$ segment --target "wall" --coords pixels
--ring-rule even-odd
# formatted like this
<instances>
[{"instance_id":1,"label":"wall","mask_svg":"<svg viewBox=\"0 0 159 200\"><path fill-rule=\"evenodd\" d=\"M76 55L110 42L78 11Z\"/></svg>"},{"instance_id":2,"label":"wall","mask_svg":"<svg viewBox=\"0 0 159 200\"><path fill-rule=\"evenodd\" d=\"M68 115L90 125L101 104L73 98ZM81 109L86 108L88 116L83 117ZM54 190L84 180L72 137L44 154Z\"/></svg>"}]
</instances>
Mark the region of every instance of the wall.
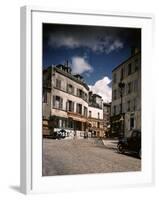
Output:
<instances>
[{"instance_id":1,"label":"wall","mask_svg":"<svg viewBox=\"0 0 159 200\"><path fill-rule=\"evenodd\" d=\"M91 115L92 118L94 118L98 119L98 112L99 114L99 119L103 119L103 111L104 110L93 107L89 106L88 109L88 118L89 116L89 112L90 110L92 114Z\"/></svg>"},{"instance_id":2,"label":"wall","mask_svg":"<svg viewBox=\"0 0 159 200\"><path fill-rule=\"evenodd\" d=\"M115 73L116 75L116 83L112 82L113 88L113 96L114 96L114 92L116 89L116 101L113 97L112 105L111 103L112 110L111 115L114 115L114 106L116 106L116 113L117 115L120 114L120 108L121 100L120 93L120 89L118 85L120 81L121 73L121 68L124 68L124 75L122 82L126 84L125 85L122 91L123 96L122 101L122 112L126 113L127 111L127 102L129 101L131 102L130 111L134 111L133 104L135 99L135 111L137 110L141 110L141 78L142 80L141 73L141 64L140 60L141 58L140 54L137 54L137 55L132 58L131 58L126 62L113 71L113 77ZM137 59L137 57L139 61L138 64L138 69L136 72L134 71L135 65L135 59ZM129 76L128 73L128 64L131 63L132 65L132 72ZM128 95L128 83L130 83L130 81L132 85L131 87L131 91Z\"/></svg>"},{"instance_id":3,"label":"wall","mask_svg":"<svg viewBox=\"0 0 159 200\"><path fill-rule=\"evenodd\" d=\"M74 102L74 110L76 113L76 107L77 103L80 104L82 104L82 115L84 112L84 106L88 108L88 103L84 100L81 98L76 96L77 92L77 88L82 90L83 92L87 93L87 97L88 95L88 90L84 89L86 88L80 84L79 84L74 81L73 81L66 77L58 73L54 73L56 74L56 79L62 80L62 83L60 83L64 86L62 86L62 90L65 90L63 91L62 91L55 88L53 89L52 93L53 95L57 94L56 95L61 97L62 99L63 97L63 110L66 110L66 102L69 100ZM68 91L65 89L67 88L67 84L71 84L74 88L74 95L68 94L70 93L64 92L64 91ZM53 76L53 84L55 87L55 79ZM52 114L53 114L55 110L53 108L52 110Z\"/></svg>"},{"instance_id":4,"label":"wall","mask_svg":"<svg viewBox=\"0 0 159 200\"><path fill-rule=\"evenodd\" d=\"M96 136L98 137L102 137L104 136L103 125L103 109L99 109L94 107L89 106L88 109L88 120L92 127L91 129L94 131L96 131ZM91 111L91 118L89 118L89 111ZM99 120L98 118L99 115Z\"/></svg>"},{"instance_id":5,"label":"wall","mask_svg":"<svg viewBox=\"0 0 159 200\"><path fill-rule=\"evenodd\" d=\"M19 170L20 138L20 133L19 129L20 123L20 107L19 109L20 101L20 66L19 62L20 46L20 28L19 30L20 20L19 7L26 4L31 5L39 5L71 9L72 8L102 10L114 11L146 12L155 14L155 21L156 25L154 34L155 38L154 45L155 43L154 62L154 66L150 66L151 69L155 67L153 71L154 81L149 83L154 87L156 87L153 91L158 91L159 80L158 78L159 70L158 66L159 38L159 23L158 0L139 0L141 1L135 0L132 1L124 0L117 1L113 0L109 1L105 0L83 0L79 1L69 0L60 0L56 1L48 0L42 1L44 0L2 0L0 10L1 37L0 38L1 67L0 80L1 101L0 106L1 135L0 146L1 161L0 170L0 199L24 200L22 199L32 200L67 199L71 200L78 199L110 199L108 200L125 199L133 200L136 199L157 199L159 188L159 171L156 172L156 186L150 187L145 186L138 188L120 188L100 190L95 189L92 191L84 191L80 193L65 193L50 195L30 195L26 197L18 192L19 184ZM155 107L154 117L153 121L159 121L158 115L159 111L159 94L156 92L152 98L156 99L154 103ZM158 143L159 139L159 133L155 137L156 151L155 158L156 156L155 168L159 170L159 147ZM159 132L159 123L155 123L154 131Z\"/></svg>"}]
</instances>

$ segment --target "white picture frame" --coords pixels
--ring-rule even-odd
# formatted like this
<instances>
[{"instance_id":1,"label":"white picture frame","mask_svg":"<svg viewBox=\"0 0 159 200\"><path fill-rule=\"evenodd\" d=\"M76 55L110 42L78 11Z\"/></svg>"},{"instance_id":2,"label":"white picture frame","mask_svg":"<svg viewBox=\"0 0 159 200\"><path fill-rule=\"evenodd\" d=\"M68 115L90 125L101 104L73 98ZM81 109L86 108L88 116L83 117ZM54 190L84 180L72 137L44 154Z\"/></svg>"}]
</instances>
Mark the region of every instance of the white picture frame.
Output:
<instances>
[{"instance_id":1,"label":"white picture frame","mask_svg":"<svg viewBox=\"0 0 159 200\"><path fill-rule=\"evenodd\" d=\"M152 61L153 21L153 16L150 14L126 13L108 12L104 11L70 10L45 8L29 6L21 7L21 192L26 194L31 193L39 193L69 191L74 191L94 189L105 189L109 187L118 187L152 185L154 182L154 133L153 129L151 97L152 89L149 83L152 79L151 72L153 70ZM42 77L40 65L42 68L42 41L42 32L41 25L46 22L51 23L93 25L128 27L137 27L142 28L142 131L143 135L142 144L142 168L141 172L112 173L104 174L82 175L61 176L47 177L42 177L42 134L41 109L42 95L41 93Z\"/></svg>"}]
</instances>

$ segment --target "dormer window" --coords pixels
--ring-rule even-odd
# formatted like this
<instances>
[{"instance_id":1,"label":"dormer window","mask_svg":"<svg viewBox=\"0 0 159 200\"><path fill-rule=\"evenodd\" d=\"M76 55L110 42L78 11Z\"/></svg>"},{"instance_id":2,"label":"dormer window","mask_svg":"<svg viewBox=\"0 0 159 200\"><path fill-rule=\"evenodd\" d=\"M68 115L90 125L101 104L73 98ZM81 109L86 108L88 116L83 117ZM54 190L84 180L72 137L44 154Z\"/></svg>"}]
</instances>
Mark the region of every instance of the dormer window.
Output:
<instances>
[{"instance_id":1,"label":"dormer window","mask_svg":"<svg viewBox=\"0 0 159 200\"><path fill-rule=\"evenodd\" d=\"M61 89L61 80L56 79L56 88Z\"/></svg>"},{"instance_id":2,"label":"dormer window","mask_svg":"<svg viewBox=\"0 0 159 200\"><path fill-rule=\"evenodd\" d=\"M74 94L74 87L70 84L68 84L67 87L67 92L71 94Z\"/></svg>"}]
</instances>

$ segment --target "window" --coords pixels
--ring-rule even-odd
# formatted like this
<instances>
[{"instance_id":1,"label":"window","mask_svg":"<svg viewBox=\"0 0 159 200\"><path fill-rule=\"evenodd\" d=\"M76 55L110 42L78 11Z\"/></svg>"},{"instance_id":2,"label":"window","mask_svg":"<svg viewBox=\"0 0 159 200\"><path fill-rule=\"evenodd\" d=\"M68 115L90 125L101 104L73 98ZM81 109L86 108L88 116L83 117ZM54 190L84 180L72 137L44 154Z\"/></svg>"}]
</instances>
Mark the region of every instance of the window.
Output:
<instances>
[{"instance_id":1,"label":"window","mask_svg":"<svg viewBox=\"0 0 159 200\"><path fill-rule=\"evenodd\" d=\"M89 117L93 116L92 115L92 112L90 110L89 112Z\"/></svg>"},{"instance_id":2,"label":"window","mask_svg":"<svg viewBox=\"0 0 159 200\"><path fill-rule=\"evenodd\" d=\"M134 117L132 115L130 118L130 129L133 129L134 127ZM133 135L135 133L134 131Z\"/></svg>"},{"instance_id":3,"label":"window","mask_svg":"<svg viewBox=\"0 0 159 200\"><path fill-rule=\"evenodd\" d=\"M128 74L129 76L132 72L132 67L131 63L129 63L128 68Z\"/></svg>"},{"instance_id":4,"label":"window","mask_svg":"<svg viewBox=\"0 0 159 200\"><path fill-rule=\"evenodd\" d=\"M114 109L114 115L116 115L116 107L115 105L113 111Z\"/></svg>"},{"instance_id":5,"label":"window","mask_svg":"<svg viewBox=\"0 0 159 200\"><path fill-rule=\"evenodd\" d=\"M57 128L65 128L66 126L66 119L58 117L54 119L54 127Z\"/></svg>"},{"instance_id":6,"label":"window","mask_svg":"<svg viewBox=\"0 0 159 200\"><path fill-rule=\"evenodd\" d=\"M132 83L130 81L128 84L128 94L130 94L132 90L131 91L132 87Z\"/></svg>"},{"instance_id":7,"label":"window","mask_svg":"<svg viewBox=\"0 0 159 200\"><path fill-rule=\"evenodd\" d=\"M56 88L61 89L61 80L57 79L56 80Z\"/></svg>"},{"instance_id":8,"label":"window","mask_svg":"<svg viewBox=\"0 0 159 200\"><path fill-rule=\"evenodd\" d=\"M113 82L116 83L116 73L114 73L113 78Z\"/></svg>"},{"instance_id":9,"label":"window","mask_svg":"<svg viewBox=\"0 0 159 200\"><path fill-rule=\"evenodd\" d=\"M59 128L62 128L62 119L59 119Z\"/></svg>"},{"instance_id":10,"label":"window","mask_svg":"<svg viewBox=\"0 0 159 200\"><path fill-rule=\"evenodd\" d=\"M100 122L97 122L97 128L100 128Z\"/></svg>"},{"instance_id":11,"label":"window","mask_svg":"<svg viewBox=\"0 0 159 200\"><path fill-rule=\"evenodd\" d=\"M67 92L71 94L74 94L74 87L70 84L68 84L67 87Z\"/></svg>"},{"instance_id":12,"label":"window","mask_svg":"<svg viewBox=\"0 0 159 200\"><path fill-rule=\"evenodd\" d=\"M43 92L43 103L47 103L47 92L45 92L47 91Z\"/></svg>"},{"instance_id":13,"label":"window","mask_svg":"<svg viewBox=\"0 0 159 200\"><path fill-rule=\"evenodd\" d=\"M63 99L61 97L57 96L53 96L53 107L58 109L62 109L63 105Z\"/></svg>"},{"instance_id":14,"label":"window","mask_svg":"<svg viewBox=\"0 0 159 200\"><path fill-rule=\"evenodd\" d=\"M120 80L122 81L124 77L124 69L122 67L121 71L121 75Z\"/></svg>"},{"instance_id":15,"label":"window","mask_svg":"<svg viewBox=\"0 0 159 200\"><path fill-rule=\"evenodd\" d=\"M79 90L79 94L81 95L79 95L82 99L83 97L83 91L81 90Z\"/></svg>"},{"instance_id":16,"label":"window","mask_svg":"<svg viewBox=\"0 0 159 200\"><path fill-rule=\"evenodd\" d=\"M65 128L66 128L66 120L64 118L62 121L62 127Z\"/></svg>"},{"instance_id":17,"label":"window","mask_svg":"<svg viewBox=\"0 0 159 200\"><path fill-rule=\"evenodd\" d=\"M79 89L77 87L77 96L79 96Z\"/></svg>"},{"instance_id":18,"label":"window","mask_svg":"<svg viewBox=\"0 0 159 200\"><path fill-rule=\"evenodd\" d=\"M83 91L81 89L77 89L77 96L83 98Z\"/></svg>"},{"instance_id":19,"label":"window","mask_svg":"<svg viewBox=\"0 0 159 200\"><path fill-rule=\"evenodd\" d=\"M100 117L100 113L98 111L98 120Z\"/></svg>"},{"instance_id":20,"label":"window","mask_svg":"<svg viewBox=\"0 0 159 200\"><path fill-rule=\"evenodd\" d=\"M82 122L78 121L76 121L76 130L82 131Z\"/></svg>"},{"instance_id":21,"label":"window","mask_svg":"<svg viewBox=\"0 0 159 200\"><path fill-rule=\"evenodd\" d=\"M78 102L76 106L76 111L78 114L82 114L82 104L78 104Z\"/></svg>"},{"instance_id":22,"label":"window","mask_svg":"<svg viewBox=\"0 0 159 200\"><path fill-rule=\"evenodd\" d=\"M74 119L70 118L68 120L68 128L69 128L73 129L74 125L73 127L74 123L73 125L73 120Z\"/></svg>"},{"instance_id":23,"label":"window","mask_svg":"<svg viewBox=\"0 0 159 200\"><path fill-rule=\"evenodd\" d=\"M87 107L84 106L84 116L87 117Z\"/></svg>"},{"instance_id":24,"label":"window","mask_svg":"<svg viewBox=\"0 0 159 200\"><path fill-rule=\"evenodd\" d=\"M117 92L115 88L114 93L113 97L114 95L114 100L118 99L117 98Z\"/></svg>"},{"instance_id":25,"label":"window","mask_svg":"<svg viewBox=\"0 0 159 200\"><path fill-rule=\"evenodd\" d=\"M73 102L69 100L68 100L66 104L68 104L66 106L66 110L72 112L74 112L74 102Z\"/></svg>"},{"instance_id":26,"label":"window","mask_svg":"<svg viewBox=\"0 0 159 200\"><path fill-rule=\"evenodd\" d=\"M81 98L85 100L86 101L88 101L88 97L87 93L83 92L82 90L77 88L77 94L76 95Z\"/></svg>"},{"instance_id":27,"label":"window","mask_svg":"<svg viewBox=\"0 0 159 200\"><path fill-rule=\"evenodd\" d=\"M134 83L134 91L135 93L138 89L138 80L135 80Z\"/></svg>"},{"instance_id":28,"label":"window","mask_svg":"<svg viewBox=\"0 0 159 200\"><path fill-rule=\"evenodd\" d=\"M128 101L127 104L127 111L130 111L130 101Z\"/></svg>"},{"instance_id":29,"label":"window","mask_svg":"<svg viewBox=\"0 0 159 200\"><path fill-rule=\"evenodd\" d=\"M88 98L87 93L84 93L84 100L87 101L88 101L87 98Z\"/></svg>"}]
</instances>

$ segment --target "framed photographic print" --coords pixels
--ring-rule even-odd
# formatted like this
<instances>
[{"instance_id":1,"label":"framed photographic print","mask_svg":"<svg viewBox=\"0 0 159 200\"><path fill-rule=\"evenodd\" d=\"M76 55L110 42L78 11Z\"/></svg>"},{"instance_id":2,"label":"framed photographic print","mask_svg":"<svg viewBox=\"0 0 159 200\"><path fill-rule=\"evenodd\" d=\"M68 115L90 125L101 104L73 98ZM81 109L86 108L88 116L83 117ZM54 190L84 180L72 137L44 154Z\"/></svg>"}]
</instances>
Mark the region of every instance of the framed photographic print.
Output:
<instances>
[{"instance_id":1,"label":"framed photographic print","mask_svg":"<svg viewBox=\"0 0 159 200\"><path fill-rule=\"evenodd\" d=\"M152 36L153 16L145 14L121 13L76 10L72 11L33 7L21 7L21 191L24 193L70 191L74 190L103 189L118 186L136 186L153 183L154 172L153 167L153 129L151 100L151 70L153 70L152 61Z\"/></svg>"}]
</instances>

